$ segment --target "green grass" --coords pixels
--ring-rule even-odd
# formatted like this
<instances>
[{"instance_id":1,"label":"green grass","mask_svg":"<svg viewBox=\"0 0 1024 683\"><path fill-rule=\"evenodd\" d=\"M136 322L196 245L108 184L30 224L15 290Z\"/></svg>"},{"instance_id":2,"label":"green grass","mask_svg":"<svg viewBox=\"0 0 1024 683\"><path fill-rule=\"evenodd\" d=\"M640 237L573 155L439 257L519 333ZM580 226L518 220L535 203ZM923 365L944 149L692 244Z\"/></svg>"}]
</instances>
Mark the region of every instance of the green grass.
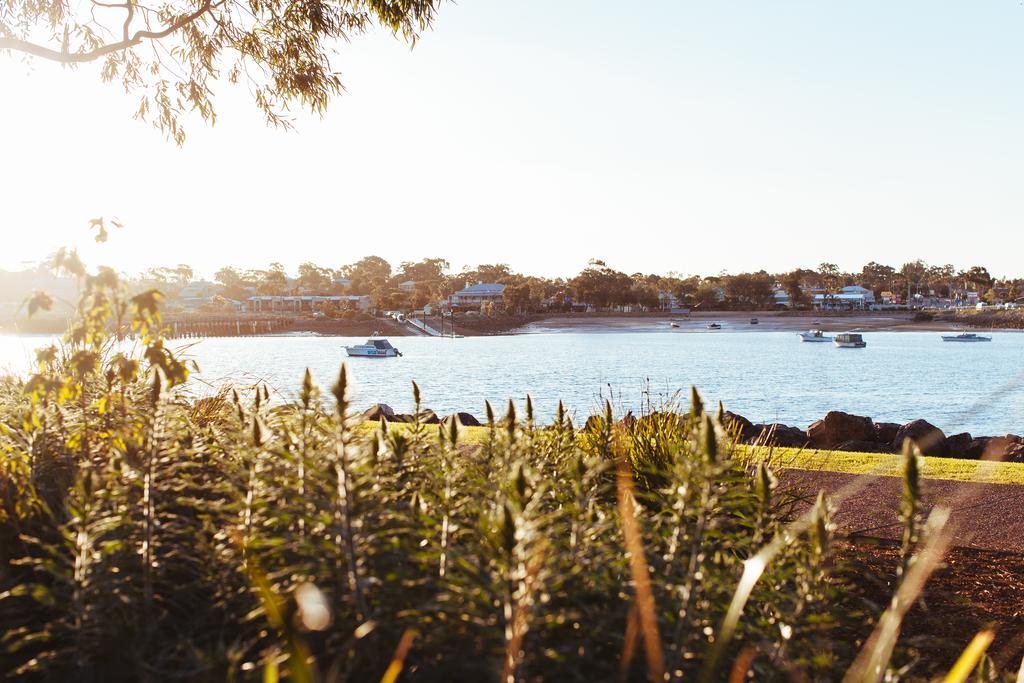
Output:
<instances>
[{"instance_id":1,"label":"green grass","mask_svg":"<svg viewBox=\"0 0 1024 683\"><path fill-rule=\"evenodd\" d=\"M772 454L773 466L782 469L794 469L901 477L900 455L789 448L774 448ZM1024 463L1009 463L934 457L924 457L920 477L927 479L1002 484L1024 484Z\"/></svg>"},{"instance_id":2,"label":"green grass","mask_svg":"<svg viewBox=\"0 0 1024 683\"><path fill-rule=\"evenodd\" d=\"M772 465L779 469L791 469L900 477L901 473L899 455L887 454L775 447L772 451ZM920 477L927 479L983 483L1024 485L1024 463L1010 463L935 457L924 457ZM463 427L460 431L460 442L464 445L481 445L486 442L488 429L484 427ZM361 428L367 432L377 427L376 423L365 423ZM408 429L410 425L393 423L389 429ZM430 434L436 433L437 426L426 426Z\"/></svg>"}]
</instances>

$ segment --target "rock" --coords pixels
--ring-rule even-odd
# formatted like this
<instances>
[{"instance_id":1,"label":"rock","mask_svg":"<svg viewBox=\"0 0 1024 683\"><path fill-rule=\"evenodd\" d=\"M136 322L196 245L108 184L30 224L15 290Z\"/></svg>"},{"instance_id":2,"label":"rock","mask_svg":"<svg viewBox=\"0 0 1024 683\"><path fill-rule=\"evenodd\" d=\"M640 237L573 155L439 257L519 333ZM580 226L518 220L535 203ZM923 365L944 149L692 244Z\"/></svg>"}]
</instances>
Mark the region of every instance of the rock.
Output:
<instances>
[{"instance_id":1,"label":"rock","mask_svg":"<svg viewBox=\"0 0 1024 683\"><path fill-rule=\"evenodd\" d=\"M888 450L895 440L899 430L903 426L898 423L880 422L874 424L875 436L875 441L882 445Z\"/></svg>"},{"instance_id":2,"label":"rock","mask_svg":"<svg viewBox=\"0 0 1024 683\"><path fill-rule=\"evenodd\" d=\"M466 412L458 412L444 418L443 422L447 424L453 419L457 419L462 427L478 427L482 425L476 417Z\"/></svg>"},{"instance_id":3,"label":"rock","mask_svg":"<svg viewBox=\"0 0 1024 683\"><path fill-rule=\"evenodd\" d=\"M801 448L808 444L808 435L798 428L776 423L771 424L755 425L758 434L750 441L759 444L786 447Z\"/></svg>"},{"instance_id":4,"label":"rock","mask_svg":"<svg viewBox=\"0 0 1024 683\"><path fill-rule=\"evenodd\" d=\"M431 425L435 425L440 423L440 419L431 409L425 409L419 413L419 421L424 424Z\"/></svg>"},{"instance_id":5,"label":"rock","mask_svg":"<svg viewBox=\"0 0 1024 683\"><path fill-rule=\"evenodd\" d=\"M963 459L972 457L968 453L972 442L976 440L967 432L949 436L946 440L946 457L957 458Z\"/></svg>"},{"instance_id":6,"label":"rock","mask_svg":"<svg viewBox=\"0 0 1024 683\"><path fill-rule=\"evenodd\" d=\"M390 422L399 423L413 423L415 420L414 416L409 414L395 414L386 420Z\"/></svg>"},{"instance_id":7,"label":"rock","mask_svg":"<svg viewBox=\"0 0 1024 683\"><path fill-rule=\"evenodd\" d=\"M731 433L735 434L739 441L745 442L756 437L760 430L756 428L754 424L742 416L726 410L723 415L723 426Z\"/></svg>"},{"instance_id":8,"label":"rock","mask_svg":"<svg viewBox=\"0 0 1024 683\"><path fill-rule=\"evenodd\" d=\"M946 438L941 430L924 420L915 420L902 426L893 442L893 447L897 452L902 451L905 439L910 439L916 443L924 455L941 457L946 455Z\"/></svg>"},{"instance_id":9,"label":"rock","mask_svg":"<svg viewBox=\"0 0 1024 683\"><path fill-rule=\"evenodd\" d=\"M378 403L362 413L362 420L378 422L382 417L392 422L395 415L394 410L386 404Z\"/></svg>"},{"instance_id":10,"label":"rock","mask_svg":"<svg viewBox=\"0 0 1024 683\"><path fill-rule=\"evenodd\" d=\"M950 451L949 455L952 457L962 457L968 459L980 459L982 458L992 437L979 437L971 440L961 451L962 455L958 456L955 452Z\"/></svg>"},{"instance_id":11,"label":"rock","mask_svg":"<svg viewBox=\"0 0 1024 683\"><path fill-rule=\"evenodd\" d=\"M873 441L852 440L841 443L833 450L851 452L874 453L883 452L883 445Z\"/></svg>"},{"instance_id":12,"label":"rock","mask_svg":"<svg viewBox=\"0 0 1024 683\"><path fill-rule=\"evenodd\" d=\"M988 440L988 442L981 457L987 460L995 460L1009 462L1024 462L1024 440L1014 435L1007 435L1000 437L994 437Z\"/></svg>"},{"instance_id":13,"label":"rock","mask_svg":"<svg viewBox=\"0 0 1024 683\"><path fill-rule=\"evenodd\" d=\"M808 428L807 435L811 446L815 448L828 449L837 447L839 444L850 441L875 441L875 435L874 425L870 418L853 415L838 411L830 411L823 419L816 422Z\"/></svg>"}]
</instances>

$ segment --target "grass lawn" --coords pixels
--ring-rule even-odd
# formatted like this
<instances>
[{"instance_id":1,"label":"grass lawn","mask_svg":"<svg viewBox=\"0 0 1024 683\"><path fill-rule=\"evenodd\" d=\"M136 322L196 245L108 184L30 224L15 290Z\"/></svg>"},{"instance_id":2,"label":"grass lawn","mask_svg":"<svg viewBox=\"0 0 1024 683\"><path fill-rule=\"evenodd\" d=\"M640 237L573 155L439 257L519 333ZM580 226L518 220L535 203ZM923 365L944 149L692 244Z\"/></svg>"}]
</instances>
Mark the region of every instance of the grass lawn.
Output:
<instances>
[{"instance_id":1,"label":"grass lawn","mask_svg":"<svg viewBox=\"0 0 1024 683\"><path fill-rule=\"evenodd\" d=\"M773 448L770 457L775 469L794 469L839 472L853 474L874 474L884 476L900 476L899 456L895 454L866 453L789 448ZM930 479L984 483L1024 485L1024 463L1008 463L948 458L924 457L921 472L921 478ZM460 443L467 445L483 444L487 438L487 427L462 427L460 431ZM360 429L368 433L377 427L377 423L364 423ZM408 429L408 425L392 423L389 429ZM425 427L434 435L437 425ZM752 448L742 447L749 452Z\"/></svg>"},{"instance_id":2,"label":"grass lawn","mask_svg":"<svg viewBox=\"0 0 1024 683\"><path fill-rule=\"evenodd\" d=\"M873 474L885 476L900 476L900 456L895 454L866 453L789 448L773 448L770 460L776 468L839 472L854 474ZM1009 463L934 457L924 457L920 473L922 478L943 480L1003 484L1024 484L1024 463Z\"/></svg>"}]
</instances>

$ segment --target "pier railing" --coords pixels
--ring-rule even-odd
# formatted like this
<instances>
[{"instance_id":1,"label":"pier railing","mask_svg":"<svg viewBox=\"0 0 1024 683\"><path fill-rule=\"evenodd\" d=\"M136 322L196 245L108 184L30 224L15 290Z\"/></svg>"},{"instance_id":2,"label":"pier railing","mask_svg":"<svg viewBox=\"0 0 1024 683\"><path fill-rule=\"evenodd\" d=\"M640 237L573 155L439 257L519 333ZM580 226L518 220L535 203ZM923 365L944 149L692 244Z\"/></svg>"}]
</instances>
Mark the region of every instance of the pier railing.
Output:
<instances>
[{"instance_id":1,"label":"pier railing","mask_svg":"<svg viewBox=\"0 0 1024 683\"><path fill-rule=\"evenodd\" d=\"M294 325L294 319L284 317L230 317L216 318L199 317L195 318L174 318L163 321L169 338L175 338L255 336L286 332Z\"/></svg>"}]
</instances>

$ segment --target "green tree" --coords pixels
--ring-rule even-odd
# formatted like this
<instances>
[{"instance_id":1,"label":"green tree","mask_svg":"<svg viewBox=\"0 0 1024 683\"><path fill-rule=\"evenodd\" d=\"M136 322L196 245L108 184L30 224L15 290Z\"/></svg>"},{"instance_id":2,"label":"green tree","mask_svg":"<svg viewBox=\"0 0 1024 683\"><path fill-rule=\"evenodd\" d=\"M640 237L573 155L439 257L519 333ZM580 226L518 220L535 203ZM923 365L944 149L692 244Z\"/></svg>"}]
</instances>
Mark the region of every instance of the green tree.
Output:
<instances>
[{"instance_id":1,"label":"green tree","mask_svg":"<svg viewBox=\"0 0 1024 683\"><path fill-rule=\"evenodd\" d=\"M279 296L287 293L288 289L288 278L281 263L272 263L267 271L256 271L256 290L258 294Z\"/></svg>"},{"instance_id":2,"label":"green tree","mask_svg":"<svg viewBox=\"0 0 1024 683\"><path fill-rule=\"evenodd\" d=\"M354 294L365 295L371 295L375 292L386 289L392 273L392 267L386 260L378 256L369 256L341 269L343 274L352 281L350 289Z\"/></svg>"},{"instance_id":3,"label":"green tree","mask_svg":"<svg viewBox=\"0 0 1024 683\"><path fill-rule=\"evenodd\" d=\"M744 273L727 277L725 281L726 295L743 307L757 309L766 307L771 300L773 295L772 289L773 279L763 270L756 273Z\"/></svg>"},{"instance_id":4,"label":"green tree","mask_svg":"<svg viewBox=\"0 0 1024 683\"><path fill-rule=\"evenodd\" d=\"M929 267L922 260L917 260L912 262L906 263L900 268L900 274L903 278L907 289L907 302L909 303L915 290L920 290L921 285L925 278Z\"/></svg>"},{"instance_id":5,"label":"green tree","mask_svg":"<svg viewBox=\"0 0 1024 683\"><path fill-rule=\"evenodd\" d=\"M830 263L821 263L818 268L818 272L821 278L823 285L830 291L838 289L838 285L841 273L837 265Z\"/></svg>"},{"instance_id":6,"label":"green tree","mask_svg":"<svg viewBox=\"0 0 1024 683\"><path fill-rule=\"evenodd\" d=\"M860 276L860 284L865 287L871 289L877 297L883 291L891 291L893 287L896 276L896 272L893 267L872 261L863 267Z\"/></svg>"},{"instance_id":7,"label":"green tree","mask_svg":"<svg viewBox=\"0 0 1024 683\"><path fill-rule=\"evenodd\" d=\"M586 268L570 282L576 301L593 305L599 308L604 308L625 303L629 292L632 286L632 281L629 276L611 268L602 260L592 259Z\"/></svg>"},{"instance_id":8,"label":"green tree","mask_svg":"<svg viewBox=\"0 0 1024 683\"><path fill-rule=\"evenodd\" d=\"M299 266L296 284L300 289L312 294L324 294L328 292L333 288L334 280L332 271L310 262L305 262Z\"/></svg>"},{"instance_id":9,"label":"green tree","mask_svg":"<svg viewBox=\"0 0 1024 683\"><path fill-rule=\"evenodd\" d=\"M787 294L790 308L795 309L803 307L808 301L803 289L801 272L799 269L790 272L784 276L781 283Z\"/></svg>"},{"instance_id":10,"label":"green tree","mask_svg":"<svg viewBox=\"0 0 1024 683\"><path fill-rule=\"evenodd\" d=\"M103 80L118 82L125 91L140 98L136 117L147 119L180 145L185 139L180 117L191 110L211 124L215 119L213 92L220 79L245 82L270 125L289 126L288 111L297 105L322 114L331 98L344 91L336 63L332 63L333 46L378 24L412 44L432 22L441 0L249 0L160 0L144 3L134 0L78 2L71 0L6 0L0 3L0 50L70 65L99 61Z\"/></svg>"}]
</instances>

